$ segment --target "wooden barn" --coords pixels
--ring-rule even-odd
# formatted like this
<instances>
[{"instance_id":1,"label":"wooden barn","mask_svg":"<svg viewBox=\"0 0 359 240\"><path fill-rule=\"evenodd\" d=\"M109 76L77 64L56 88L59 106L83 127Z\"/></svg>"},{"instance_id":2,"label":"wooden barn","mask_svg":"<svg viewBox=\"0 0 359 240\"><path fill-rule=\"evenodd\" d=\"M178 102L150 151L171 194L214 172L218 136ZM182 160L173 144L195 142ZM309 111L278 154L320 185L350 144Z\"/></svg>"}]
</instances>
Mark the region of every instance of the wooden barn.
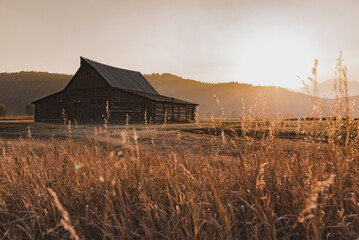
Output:
<instances>
[{"instance_id":1,"label":"wooden barn","mask_svg":"<svg viewBox=\"0 0 359 240\"><path fill-rule=\"evenodd\" d=\"M140 72L117 68L103 64L81 57L81 63L80 67L73 77L63 90L32 102L35 106L35 121L61 121L63 117L61 112L65 111L68 119L80 122L98 122L103 121L106 114L106 106L108 101L110 113L109 118L110 122L125 122L128 115L129 122L144 122L146 117L148 122L158 122L171 121L179 121L194 120L196 111L197 104L161 95L156 91Z\"/></svg>"}]
</instances>

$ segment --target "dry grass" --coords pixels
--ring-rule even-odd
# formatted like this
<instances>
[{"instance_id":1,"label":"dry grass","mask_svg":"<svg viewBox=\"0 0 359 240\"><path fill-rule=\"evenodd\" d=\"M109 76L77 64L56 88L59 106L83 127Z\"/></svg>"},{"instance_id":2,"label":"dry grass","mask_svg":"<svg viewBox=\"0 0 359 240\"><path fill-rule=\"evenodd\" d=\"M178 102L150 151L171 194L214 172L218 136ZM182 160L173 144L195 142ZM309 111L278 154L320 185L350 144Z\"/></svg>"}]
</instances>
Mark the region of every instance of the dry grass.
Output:
<instances>
[{"instance_id":1,"label":"dry grass","mask_svg":"<svg viewBox=\"0 0 359 240\"><path fill-rule=\"evenodd\" d=\"M339 95L333 117L323 121L286 121L279 119L266 119L264 110L260 113L263 119L254 119L254 109L239 122L212 119L187 125L143 126L139 130L128 124L120 129L112 125L97 126L93 133L82 134L84 126L62 125L63 138L51 137L41 139L25 127L22 139L0 139L0 237L15 239L231 239L357 239L359 235L359 152L358 123L351 112L347 102ZM313 101L313 106L318 107L319 102ZM312 114L317 115L317 107Z\"/></svg>"},{"instance_id":2,"label":"dry grass","mask_svg":"<svg viewBox=\"0 0 359 240\"><path fill-rule=\"evenodd\" d=\"M110 138L110 145L106 144L106 132L98 133L89 140L56 140L44 141L31 138L16 140L3 140L0 144L1 155L0 174L1 179L0 202L0 235L10 238L28 238L33 239L53 237L67 238L71 236L62 223L67 221L57 206L59 201L68 214L75 232L81 238L168 238L172 239L195 238L208 239L219 238L292 238L296 239L319 236L333 239L345 237L349 239L358 237L359 217L358 192L359 175L357 143L351 140L348 148L340 144L311 144L312 139L284 140L269 135L260 139L247 136L247 141L241 141L242 137L225 135L226 141L221 140L221 133L210 154L209 149L185 152L171 148L163 149L158 138L167 133L159 127L157 131L149 130L147 135L155 132L152 151L140 149L148 149L148 145L138 143L134 130L126 129ZM184 136L172 135L173 141L178 145L185 144ZM221 150L230 148L234 151L229 154L221 154ZM58 195L58 201L54 200L49 188Z\"/></svg>"}]
</instances>

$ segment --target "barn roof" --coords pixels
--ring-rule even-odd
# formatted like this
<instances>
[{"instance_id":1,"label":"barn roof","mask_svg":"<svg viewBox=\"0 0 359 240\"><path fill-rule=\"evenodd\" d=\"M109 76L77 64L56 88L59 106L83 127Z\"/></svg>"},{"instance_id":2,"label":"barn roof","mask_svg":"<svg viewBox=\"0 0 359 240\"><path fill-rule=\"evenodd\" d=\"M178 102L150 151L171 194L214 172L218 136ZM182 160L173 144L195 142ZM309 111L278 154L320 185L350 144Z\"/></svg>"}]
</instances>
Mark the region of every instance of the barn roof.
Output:
<instances>
[{"instance_id":1,"label":"barn roof","mask_svg":"<svg viewBox=\"0 0 359 240\"><path fill-rule=\"evenodd\" d=\"M49 95L43 97L39 99L35 100L32 102L30 103L33 104L34 104L43 100L47 99L56 95L64 92L64 90L62 90L57 92L56 92Z\"/></svg>"},{"instance_id":2,"label":"barn roof","mask_svg":"<svg viewBox=\"0 0 359 240\"><path fill-rule=\"evenodd\" d=\"M181 104L193 105L198 106L198 104L185 101L174 98L169 97L157 94L154 94L141 92L130 90L126 90L126 91L137 95L143 97L159 102L166 102L171 103L173 99L173 101L174 103Z\"/></svg>"},{"instance_id":3,"label":"barn roof","mask_svg":"<svg viewBox=\"0 0 359 240\"><path fill-rule=\"evenodd\" d=\"M87 58L81 57L81 65L83 61L87 63L95 69L103 78L106 81L113 87L115 88L131 90L159 95L159 94L152 86L147 80L140 72L124 69L119 68L111 66L96 62Z\"/></svg>"}]
</instances>

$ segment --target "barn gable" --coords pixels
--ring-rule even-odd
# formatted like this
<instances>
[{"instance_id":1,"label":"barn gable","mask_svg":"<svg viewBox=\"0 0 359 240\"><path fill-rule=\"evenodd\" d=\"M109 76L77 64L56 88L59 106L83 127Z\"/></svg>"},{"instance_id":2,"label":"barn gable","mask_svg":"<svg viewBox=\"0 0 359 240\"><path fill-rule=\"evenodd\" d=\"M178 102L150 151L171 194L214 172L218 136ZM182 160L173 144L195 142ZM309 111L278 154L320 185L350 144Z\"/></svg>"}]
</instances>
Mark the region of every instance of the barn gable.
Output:
<instances>
[{"instance_id":1,"label":"barn gable","mask_svg":"<svg viewBox=\"0 0 359 240\"><path fill-rule=\"evenodd\" d=\"M86 63L81 63L80 67L72 78L69 82L65 87L64 90L75 89L95 89L112 88L112 86L90 65Z\"/></svg>"},{"instance_id":2,"label":"barn gable","mask_svg":"<svg viewBox=\"0 0 359 240\"><path fill-rule=\"evenodd\" d=\"M95 69L110 86L115 88L122 89L131 90L159 95L159 94L152 86L147 80L140 72L123 69L114 67L100 63L81 57L81 66L85 63L89 64L89 65Z\"/></svg>"}]
</instances>

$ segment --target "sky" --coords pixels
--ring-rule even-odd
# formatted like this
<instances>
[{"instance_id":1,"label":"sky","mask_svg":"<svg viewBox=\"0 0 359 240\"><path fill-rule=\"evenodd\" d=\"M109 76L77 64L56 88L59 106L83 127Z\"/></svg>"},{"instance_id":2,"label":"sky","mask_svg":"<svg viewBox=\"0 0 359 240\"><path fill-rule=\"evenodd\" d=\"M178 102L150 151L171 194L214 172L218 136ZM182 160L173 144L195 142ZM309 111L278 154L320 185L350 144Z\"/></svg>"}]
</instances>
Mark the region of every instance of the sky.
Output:
<instances>
[{"instance_id":1,"label":"sky","mask_svg":"<svg viewBox=\"0 0 359 240\"><path fill-rule=\"evenodd\" d=\"M129 1L115 0L0 0L0 72L39 71L74 74L80 65L80 56L110 65L147 73L170 73L186 78L207 82L229 82L250 83L254 85L279 86L291 89L298 89L302 87L302 79L309 77L315 59L319 60L318 73L319 81L327 80L334 77L335 65L341 49L343 53L344 63L348 68L349 80L359 82L359 1L345 0L217 0L133 0Z\"/></svg>"}]
</instances>

